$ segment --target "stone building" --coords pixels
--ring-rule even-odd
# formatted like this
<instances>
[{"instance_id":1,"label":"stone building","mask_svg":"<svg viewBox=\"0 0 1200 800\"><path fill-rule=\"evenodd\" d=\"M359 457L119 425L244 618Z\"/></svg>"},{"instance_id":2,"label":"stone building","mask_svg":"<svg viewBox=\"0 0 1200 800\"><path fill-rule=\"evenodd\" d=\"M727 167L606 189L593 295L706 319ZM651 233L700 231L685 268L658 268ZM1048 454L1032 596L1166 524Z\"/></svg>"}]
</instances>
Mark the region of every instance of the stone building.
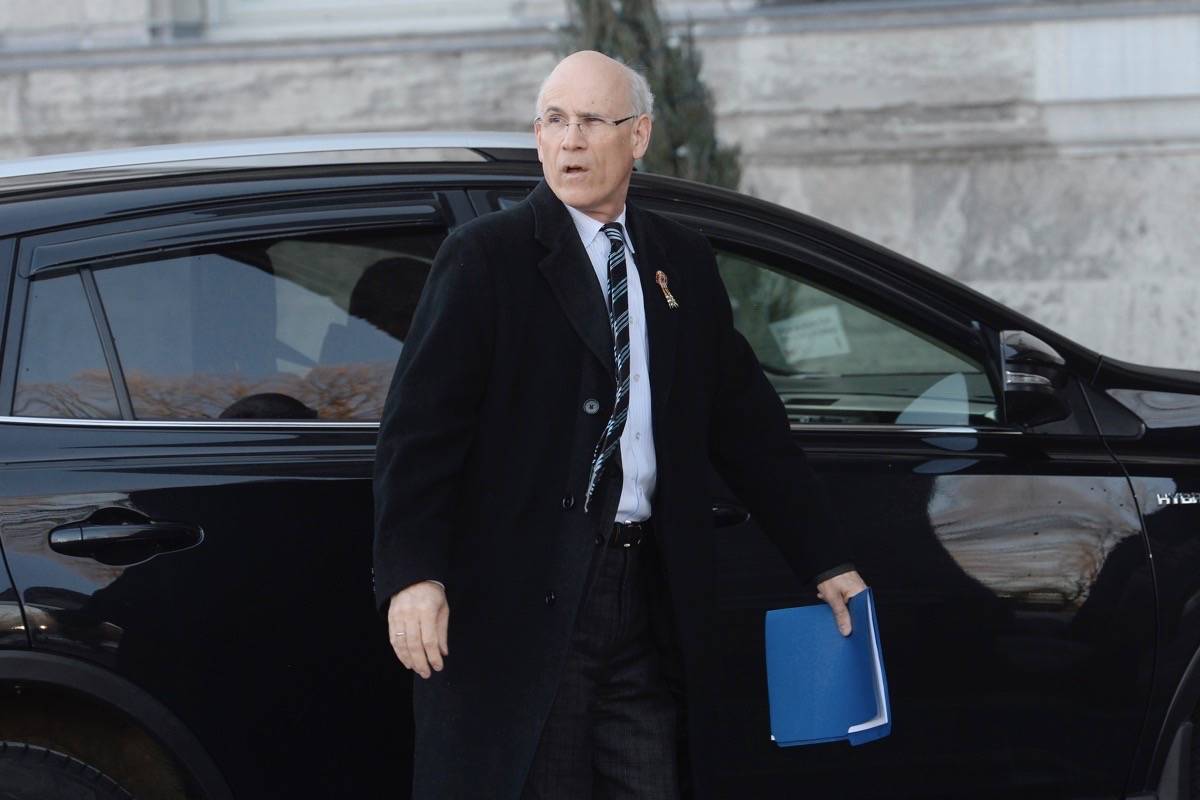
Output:
<instances>
[{"instance_id":1,"label":"stone building","mask_svg":"<svg viewBox=\"0 0 1200 800\"><path fill-rule=\"evenodd\" d=\"M705 57L704 76L715 95L720 136L742 147L743 190L829 220L942 270L1113 357L1200 370L1200 353L1190 336L1200 314L1200 0L710 0L663 0L662 10L674 23L691 25ZM0 157L175 141L312 132L426 129L528 129L536 84L557 59L565 0L54 0L0 0Z\"/></svg>"}]
</instances>

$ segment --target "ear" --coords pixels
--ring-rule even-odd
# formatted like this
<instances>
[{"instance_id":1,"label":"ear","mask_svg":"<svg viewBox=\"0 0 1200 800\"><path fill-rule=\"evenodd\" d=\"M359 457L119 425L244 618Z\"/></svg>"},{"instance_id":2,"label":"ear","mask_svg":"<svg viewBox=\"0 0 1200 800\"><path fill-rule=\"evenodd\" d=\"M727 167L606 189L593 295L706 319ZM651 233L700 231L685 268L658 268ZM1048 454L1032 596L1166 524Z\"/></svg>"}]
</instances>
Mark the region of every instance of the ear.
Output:
<instances>
[{"instance_id":1,"label":"ear","mask_svg":"<svg viewBox=\"0 0 1200 800\"><path fill-rule=\"evenodd\" d=\"M649 145L652 128L652 122L649 115L642 115L635 122L633 134L634 138L634 142L633 155L635 160L642 158L645 154Z\"/></svg>"}]
</instances>

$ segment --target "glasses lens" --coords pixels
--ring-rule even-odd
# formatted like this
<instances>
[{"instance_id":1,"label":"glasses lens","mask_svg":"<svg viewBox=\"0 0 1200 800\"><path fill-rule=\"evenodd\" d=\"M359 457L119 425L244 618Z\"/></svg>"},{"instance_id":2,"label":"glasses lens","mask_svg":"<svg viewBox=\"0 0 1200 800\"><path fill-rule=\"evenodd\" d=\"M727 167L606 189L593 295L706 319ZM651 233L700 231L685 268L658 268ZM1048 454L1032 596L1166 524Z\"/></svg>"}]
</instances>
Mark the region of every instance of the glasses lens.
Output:
<instances>
[{"instance_id":1,"label":"glasses lens","mask_svg":"<svg viewBox=\"0 0 1200 800\"><path fill-rule=\"evenodd\" d=\"M566 119L557 115L548 115L540 120L540 123L547 132L553 135L560 135L565 132L567 125Z\"/></svg>"},{"instance_id":2,"label":"glasses lens","mask_svg":"<svg viewBox=\"0 0 1200 800\"><path fill-rule=\"evenodd\" d=\"M570 122L567 117L557 114L552 114L540 119L541 124L548 133L554 135L564 135L572 125L577 126L581 135L586 136L603 135L616 127L616 123L599 117L586 117L576 122Z\"/></svg>"}]
</instances>

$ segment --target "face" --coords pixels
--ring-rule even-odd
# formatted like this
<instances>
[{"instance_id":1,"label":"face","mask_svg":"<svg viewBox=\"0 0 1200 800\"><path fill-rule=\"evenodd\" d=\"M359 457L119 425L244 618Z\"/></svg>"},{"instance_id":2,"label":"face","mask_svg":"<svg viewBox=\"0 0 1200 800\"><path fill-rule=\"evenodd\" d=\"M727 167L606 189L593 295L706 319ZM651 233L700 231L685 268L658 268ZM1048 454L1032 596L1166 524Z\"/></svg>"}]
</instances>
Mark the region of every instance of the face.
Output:
<instances>
[{"instance_id":1,"label":"face","mask_svg":"<svg viewBox=\"0 0 1200 800\"><path fill-rule=\"evenodd\" d=\"M544 122L535 123L534 128L539 156L548 185L564 203L604 222L615 220L623 208L635 159L642 157L648 145L651 126L650 117L643 115L614 126L600 123L584 134L579 125L571 124L562 133L556 133ZM592 117L615 121L633 114L627 78L618 64L597 53L576 53L559 64L544 86L539 110L542 121L556 114L572 124Z\"/></svg>"}]
</instances>

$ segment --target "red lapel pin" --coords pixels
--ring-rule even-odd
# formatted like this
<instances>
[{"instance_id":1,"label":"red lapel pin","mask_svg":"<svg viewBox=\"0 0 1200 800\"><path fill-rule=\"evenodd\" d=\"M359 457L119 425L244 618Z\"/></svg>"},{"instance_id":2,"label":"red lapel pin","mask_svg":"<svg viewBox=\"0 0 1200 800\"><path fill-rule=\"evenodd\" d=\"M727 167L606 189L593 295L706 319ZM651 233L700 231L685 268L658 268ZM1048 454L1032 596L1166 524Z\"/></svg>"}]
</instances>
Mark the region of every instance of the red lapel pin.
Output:
<instances>
[{"instance_id":1,"label":"red lapel pin","mask_svg":"<svg viewBox=\"0 0 1200 800\"><path fill-rule=\"evenodd\" d=\"M679 308L679 305L668 286L668 279L666 275L663 271L659 270L656 274L655 278L667 302L669 308L674 309Z\"/></svg>"}]
</instances>

